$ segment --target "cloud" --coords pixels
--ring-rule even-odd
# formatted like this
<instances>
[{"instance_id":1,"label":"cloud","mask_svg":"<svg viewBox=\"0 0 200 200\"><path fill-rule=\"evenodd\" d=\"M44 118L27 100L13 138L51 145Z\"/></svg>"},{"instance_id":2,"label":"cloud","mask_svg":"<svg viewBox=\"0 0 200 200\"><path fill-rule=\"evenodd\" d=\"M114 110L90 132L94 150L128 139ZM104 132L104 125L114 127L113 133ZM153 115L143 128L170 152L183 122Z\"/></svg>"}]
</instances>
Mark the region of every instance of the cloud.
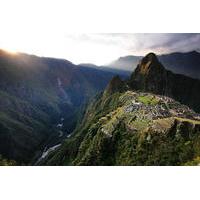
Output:
<instances>
[{"instance_id":1,"label":"cloud","mask_svg":"<svg viewBox=\"0 0 200 200\"><path fill-rule=\"evenodd\" d=\"M196 33L133 33L135 34L127 33L100 33L98 34L70 34L66 35L67 38L75 41L80 44L91 44L96 47L101 46L101 49L106 48L117 49L118 54L117 53L113 54L113 52L107 52L108 54L110 53L111 55L109 58L112 58L112 53L114 56L118 55L120 58L120 56L131 55L139 55L143 56L149 52L154 52L158 54L164 54L174 52L186 52L195 50L199 50L200 42L200 34ZM86 49L86 51L90 52L90 49Z\"/></svg>"},{"instance_id":2,"label":"cloud","mask_svg":"<svg viewBox=\"0 0 200 200\"><path fill-rule=\"evenodd\" d=\"M16 34L11 37L8 33L4 34L0 39L1 48L4 48L38 55L55 57L67 59L77 64L79 63L88 62L100 65L109 63L119 57L129 55L136 55L143 56L150 52L154 52L157 54L164 54L174 52L186 52L196 50L200 51L200 34L196 33L126 33L86 33L82 34L72 33L65 33L65 31L54 31L47 34L44 32L36 34Z\"/></svg>"},{"instance_id":3,"label":"cloud","mask_svg":"<svg viewBox=\"0 0 200 200\"><path fill-rule=\"evenodd\" d=\"M86 42L101 43L101 44L114 45L118 47L122 48L132 54L136 54L148 51L148 50L157 51L157 53L167 53L176 51L183 52L195 50L199 50L200 40L200 34L196 33L139 33L135 34L127 33L105 33L101 34L88 34L80 35L78 39L78 37L75 39L85 40Z\"/></svg>"},{"instance_id":4,"label":"cloud","mask_svg":"<svg viewBox=\"0 0 200 200\"><path fill-rule=\"evenodd\" d=\"M146 35L147 44L142 48L151 49L154 51L158 51L158 53L164 53L177 52L175 51L181 52L185 52L189 51L198 50L200 42L200 34L192 33L175 33L171 34L154 34L154 36L150 35ZM151 40L151 42L148 42L148 40ZM156 38L154 37L157 36Z\"/></svg>"}]
</instances>

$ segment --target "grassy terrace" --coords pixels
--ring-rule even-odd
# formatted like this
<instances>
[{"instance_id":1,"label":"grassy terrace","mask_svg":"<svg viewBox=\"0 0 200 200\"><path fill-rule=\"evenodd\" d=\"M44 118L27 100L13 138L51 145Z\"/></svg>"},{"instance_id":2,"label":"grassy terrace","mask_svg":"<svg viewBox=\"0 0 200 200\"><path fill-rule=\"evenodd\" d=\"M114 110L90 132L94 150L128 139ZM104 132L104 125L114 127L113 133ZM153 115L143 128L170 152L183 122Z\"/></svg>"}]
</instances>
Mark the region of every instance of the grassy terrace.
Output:
<instances>
[{"instance_id":1,"label":"grassy terrace","mask_svg":"<svg viewBox=\"0 0 200 200\"><path fill-rule=\"evenodd\" d=\"M102 125L102 127L106 129L107 131L111 133L115 128L115 127L119 122L122 117L123 119L124 113L124 112L122 108L120 107L117 108L117 109L107 115L108 116L103 117L99 120Z\"/></svg>"},{"instance_id":2,"label":"grassy terrace","mask_svg":"<svg viewBox=\"0 0 200 200\"><path fill-rule=\"evenodd\" d=\"M140 96L138 97L138 101L146 105L155 105L159 103L159 101L156 97L149 95L145 96Z\"/></svg>"}]
</instances>

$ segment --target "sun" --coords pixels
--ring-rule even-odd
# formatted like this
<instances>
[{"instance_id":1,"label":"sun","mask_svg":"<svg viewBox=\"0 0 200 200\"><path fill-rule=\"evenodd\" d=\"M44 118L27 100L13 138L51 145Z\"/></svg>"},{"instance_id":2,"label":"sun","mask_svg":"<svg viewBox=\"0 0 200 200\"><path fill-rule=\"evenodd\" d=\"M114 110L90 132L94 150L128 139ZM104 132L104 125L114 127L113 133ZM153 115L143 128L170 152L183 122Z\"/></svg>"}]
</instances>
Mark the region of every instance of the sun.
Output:
<instances>
[{"instance_id":1,"label":"sun","mask_svg":"<svg viewBox=\"0 0 200 200\"><path fill-rule=\"evenodd\" d=\"M12 50L7 48L3 48L3 50L7 53L11 55L17 55L18 53L18 51L16 50Z\"/></svg>"}]
</instances>

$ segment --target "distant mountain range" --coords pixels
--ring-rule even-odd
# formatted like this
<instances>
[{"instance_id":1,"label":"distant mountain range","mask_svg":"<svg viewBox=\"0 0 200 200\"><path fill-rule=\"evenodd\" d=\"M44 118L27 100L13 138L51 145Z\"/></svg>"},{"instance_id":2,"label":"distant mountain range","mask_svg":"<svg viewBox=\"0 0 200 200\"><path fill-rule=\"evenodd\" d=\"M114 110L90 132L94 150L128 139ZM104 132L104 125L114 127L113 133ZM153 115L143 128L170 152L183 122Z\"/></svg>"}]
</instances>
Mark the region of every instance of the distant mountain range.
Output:
<instances>
[{"instance_id":1,"label":"distant mountain range","mask_svg":"<svg viewBox=\"0 0 200 200\"><path fill-rule=\"evenodd\" d=\"M193 52L181 53L173 53L162 55L158 55L158 59L162 62L166 69L170 70L175 73L186 75L191 77L200 79L200 53L196 51L191 51ZM134 56L130 55L130 56L121 57L117 60L108 65L108 67L116 69L126 70L127 71L132 72L137 66L142 57L140 56Z\"/></svg>"},{"instance_id":2,"label":"distant mountain range","mask_svg":"<svg viewBox=\"0 0 200 200\"><path fill-rule=\"evenodd\" d=\"M130 75L131 71L124 70L123 68L118 68L114 66L100 66L88 63L81 63L83 64L79 64L79 66L88 67L94 69L102 70L108 72L109 72L120 75L122 78L126 78Z\"/></svg>"}]
</instances>

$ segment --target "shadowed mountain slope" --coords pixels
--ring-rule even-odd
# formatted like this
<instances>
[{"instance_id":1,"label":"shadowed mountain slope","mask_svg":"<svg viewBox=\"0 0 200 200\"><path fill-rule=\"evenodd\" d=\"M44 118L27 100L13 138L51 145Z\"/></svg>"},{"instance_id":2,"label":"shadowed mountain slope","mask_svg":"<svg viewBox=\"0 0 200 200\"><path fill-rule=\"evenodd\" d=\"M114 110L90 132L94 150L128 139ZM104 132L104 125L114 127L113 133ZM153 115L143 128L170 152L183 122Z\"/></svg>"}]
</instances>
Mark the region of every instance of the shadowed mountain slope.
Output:
<instances>
[{"instance_id":1,"label":"shadowed mountain slope","mask_svg":"<svg viewBox=\"0 0 200 200\"><path fill-rule=\"evenodd\" d=\"M39 154L45 146L50 146L63 140L74 128L81 115L82 110L87 103L89 99L105 88L109 80L113 77L113 73L86 67L79 67L66 60L40 57L24 54L10 54L1 50L0 53L0 154L9 159L13 159L21 163L29 163L35 154ZM63 124L58 129L57 124ZM60 121L62 118L62 123Z\"/></svg>"}]
</instances>

